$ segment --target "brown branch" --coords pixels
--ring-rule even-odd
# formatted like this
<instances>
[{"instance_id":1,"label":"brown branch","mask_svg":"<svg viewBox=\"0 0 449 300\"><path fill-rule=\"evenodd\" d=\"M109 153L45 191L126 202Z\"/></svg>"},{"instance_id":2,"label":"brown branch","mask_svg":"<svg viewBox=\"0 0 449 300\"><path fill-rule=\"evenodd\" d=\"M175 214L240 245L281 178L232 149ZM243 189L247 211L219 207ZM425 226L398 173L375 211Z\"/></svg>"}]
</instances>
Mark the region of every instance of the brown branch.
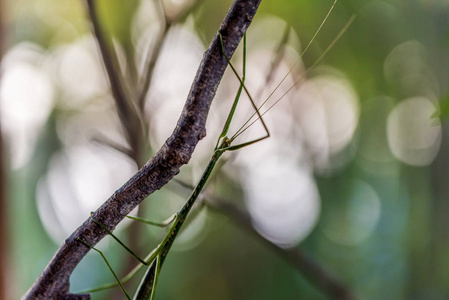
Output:
<instances>
[{"instance_id":1,"label":"brown branch","mask_svg":"<svg viewBox=\"0 0 449 300\"><path fill-rule=\"evenodd\" d=\"M127 139L132 150L132 158L137 162L140 168L143 164L141 155L144 132L142 117L139 113L126 88L125 82L122 77L118 60L111 37L102 31L99 20L95 0L86 0L88 13L90 18L94 35L98 44L109 81L113 97L114 98L118 114Z\"/></svg>"},{"instance_id":2,"label":"brown branch","mask_svg":"<svg viewBox=\"0 0 449 300\"><path fill-rule=\"evenodd\" d=\"M273 52L273 56L271 62L269 71L267 73L264 84L260 87L254 99L260 99L263 93L272 81L275 73L280 65L282 59L284 58L286 45L289 39L289 36L291 29L290 25L287 24L285 27L284 32L281 39L279 43Z\"/></svg>"},{"instance_id":3,"label":"brown branch","mask_svg":"<svg viewBox=\"0 0 449 300\"><path fill-rule=\"evenodd\" d=\"M258 238L263 244L274 251L298 270L313 285L320 291L330 297L330 299L343 300L354 300L358 299L352 291L342 282L328 271L314 258L299 248L294 248L286 249L282 248L263 237L254 227L250 215L245 211L233 204L228 200L205 193L204 199L201 203L213 210L228 217L234 222L254 236ZM173 181L190 192L195 188L191 185L175 179Z\"/></svg>"},{"instance_id":4,"label":"brown branch","mask_svg":"<svg viewBox=\"0 0 449 300\"><path fill-rule=\"evenodd\" d=\"M146 197L163 186L179 172L180 167L188 162L199 140L206 135L205 124L210 106L227 64L222 54L218 35L216 35L204 56L193 83L184 108L174 131L156 155L151 158L141 169L118 190L95 212L93 217L112 231L118 223ZM43 272L22 299L78 299L89 299L84 296L69 294L69 278L75 267L90 249L76 239L80 238L93 246L108 234L88 218L72 235L65 240ZM232 56L244 33L254 17L261 0L235 0L219 30L223 37L226 55Z\"/></svg>"},{"instance_id":5,"label":"brown branch","mask_svg":"<svg viewBox=\"0 0 449 300\"><path fill-rule=\"evenodd\" d=\"M139 108L143 113L145 105L145 102L153 76L155 67L162 48L164 42L166 38L168 32L171 27L172 23L168 22L164 14L164 21L161 23L163 27L161 31L158 35L157 39L155 43L154 49L152 49L151 55L148 56L144 73L145 75L142 86L138 101Z\"/></svg>"},{"instance_id":6,"label":"brown branch","mask_svg":"<svg viewBox=\"0 0 449 300\"><path fill-rule=\"evenodd\" d=\"M174 18L168 18L165 11L162 1L157 1L157 5L159 5L159 13L161 18L161 22L162 28L155 42L154 47L151 51L151 55L148 55L145 63L143 84L140 92L138 101L139 109L143 112L145 104L145 100L147 96L153 76L155 67L161 52L162 47L169 31L172 26L176 24L184 21L187 17L202 1L200 0L196 0L187 8L186 8L181 12Z\"/></svg>"},{"instance_id":7,"label":"brown branch","mask_svg":"<svg viewBox=\"0 0 449 300\"><path fill-rule=\"evenodd\" d=\"M132 150L125 146L120 143L113 141L106 136L100 133L97 134L97 135L93 137L90 141L94 143L98 143L100 145L107 146L107 147L123 154L129 157L132 157ZM135 161L136 165L137 164L139 162Z\"/></svg>"},{"instance_id":8,"label":"brown branch","mask_svg":"<svg viewBox=\"0 0 449 300\"><path fill-rule=\"evenodd\" d=\"M337 278L331 274L324 268L312 257L299 248L294 248L284 249L271 242L258 233L254 228L252 224L251 218L248 213L235 206L228 201L217 197L210 197L209 195L205 196L208 200L204 202L208 207L227 216L247 231L258 238L263 244L278 254L297 269L303 275L320 291L327 295L330 299L343 300L354 300L358 299L352 291L343 283Z\"/></svg>"}]
</instances>

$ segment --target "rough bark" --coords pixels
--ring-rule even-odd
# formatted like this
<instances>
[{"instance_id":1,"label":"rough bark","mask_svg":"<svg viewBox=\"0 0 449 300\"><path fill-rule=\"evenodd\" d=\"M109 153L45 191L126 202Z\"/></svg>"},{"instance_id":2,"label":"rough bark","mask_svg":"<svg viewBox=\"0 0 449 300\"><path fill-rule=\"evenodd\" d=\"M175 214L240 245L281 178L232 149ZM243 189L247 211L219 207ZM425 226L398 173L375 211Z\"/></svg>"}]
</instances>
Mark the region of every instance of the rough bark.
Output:
<instances>
[{"instance_id":1,"label":"rough bark","mask_svg":"<svg viewBox=\"0 0 449 300\"><path fill-rule=\"evenodd\" d=\"M180 167L188 162L199 140L206 135L205 124L210 106L227 65L226 61L221 53L219 37L216 35L204 56L193 83L184 108L174 131L159 151L130 179L107 200L94 214L94 218L102 223L111 230L132 210L149 195L162 187L174 177L179 171ZM72 235L65 240L43 272L22 299L89 299L90 295L75 295L69 293L69 277L76 266L89 251L88 247L76 240L80 238L93 246L108 234L88 218ZM223 37L226 54L231 57L239 43L244 33L254 17L261 0L235 0L219 30Z\"/></svg>"}]
</instances>

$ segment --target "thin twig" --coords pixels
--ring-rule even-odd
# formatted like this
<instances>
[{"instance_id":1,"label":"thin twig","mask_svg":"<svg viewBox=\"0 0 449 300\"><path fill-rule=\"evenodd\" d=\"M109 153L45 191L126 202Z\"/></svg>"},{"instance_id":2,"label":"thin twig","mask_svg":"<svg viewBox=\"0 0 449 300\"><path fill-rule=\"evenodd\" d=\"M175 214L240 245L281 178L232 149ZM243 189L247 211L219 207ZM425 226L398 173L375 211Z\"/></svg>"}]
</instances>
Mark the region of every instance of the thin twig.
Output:
<instances>
[{"instance_id":1,"label":"thin twig","mask_svg":"<svg viewBox=\"0 0 449 300\"><path fill-rule=\"evenodd\" d=\"M274 74L279 67L281 61L285 54L285 47L288 41L291 29L290 25L286 24L283 35L276 48L273 52L273 56L271 62L269 71L267 73L264 84L262 85L261 86L257 92L255 99L260 99L266 87L268 87L272 80L273 80Z\"/></svg>"},{"instance_id":2,"label":"thin twig","mask_svg":"<svg viewBox=\"0 0 449 300\"><path fill-rule=\"evenodd\" d=\"M125 146L110 139L106 136L102 134L98 134L98 135L92 138L91 142L97 143L101 145L106 146L114 150L124 154L129 157L132 157L132 150ZM138 163L137 161L136 164Z\"/></svg>"},{"instance_id":3,"label":"thin twig","mask_svg":"<svg viewBox=\"0 0 449 300\"><path fill-rule=\"evenodd\" d=\"M343 300L356 300L357 298L353 292L341 281L327 270L314 258L305 252L299 247L287 249L282 248L263 237L254 227L250 215L245 211L239 208L228 200L205 193L202 203L211 209L226 216L252 235L256 237L266 246L274 251L293 266L308 279L310 283L332 299ZM194 187L182 181L174 179L173 181L183 188L192 191Z\"/></svg>"},{"instance_id":4,"label":"thin twig","mask_svg":"<svg viewBox=\"0 0 449 300\"><path fill-rule=\"evenodd\" d=\"M142 164L141 159L142 144L141 143L144 139L144 129L141 115L136 108L126 88L125 83L121 75L118 59L111 37L103 32L100 25L95 0L86 0L87 4L88 12L92 25L93 32L97 41L104 64L119 117L123 127L127 139L133 152L132 158L138 162L139 168Z\"/></svg>"},{"instance_id":5,"label":"thin twig","mask_svg":"<svg viewBox=\"0 0 449 300\"><path fill-rule=\"evenodd\" d=\"M138 101L140 111L144 111L145 102L153 76L154 70L159 57L160 53L168 32L171 27L171 23L166 22L166 18L162 24L163 27L157 38L155 42L154 47L151 51L151 55L149 55L146 63L145 64L146 66L144 74L146 74L144 78L141 90Z\"/></svg>"},{"instance_id":6,"label":"thin twig","mask_svg":"<svg viewBox=\"0 0 449 300\"><path fill-rule=\"evenodd\" d=\"M156 1L159 6L159 14L161 18L162 29L157 38L154 44L154 48L149 50L151 54L147 56L147 60L145 63L144 73L145 75L138 99L139 109L143 111L145 104L145 100L147 96L153 76L156 63L160 55L162 47L169 31L172 26L176 24L184 21L187 17L201 2L200 0L197 0L181 12L173 19L168 18L162 2L160 1Z\"/></svg>"},{"instance_id":7,"label":"thin twig","mask_svg":"<svg viewBox=\"0 0 449 300\"><path fill-rule=\"evenodd\" d=\"M232 204L228 201L220 198L207 195L204 203L210 208L228 217L238 224L240 228L243 228L261 241L266 246L274 251L297 269L303 275L320 291L327 295L330 299L345 300L353 300L357 299L354 293L342 282L323 267L318 261L298 247L294 248L285 249L278 246L265 238L256 231L252 224L251 218L247 212Z\"/></svg>"},{"instance_id":8,"label":"thin twig","mask_svg":"<svg viewBox=\"0 0 449 300\"><path fill-rule=\"evenodd\" d=\"M93 218L111 230L146 197L166 184L179 172L180 167L188 162L199 140L206 135L205 125L210 106L227 65L226 61L222 54L218 35L216 35L204 56L193 83L184 108L173 133L158 152L131 178L106 201L94 214ZM98 226L89 218L69 237L64 242L46 268L22 299L64 299L68 297L75 299L89 299L84 297L69 293L69 278L75 267L87 253L90 248L79 242L79 238L94 247L102 238L106 236L107 232ZM226 56L231 57L252 20L256 12L261 0L235 0L219 30L224 41Z\"/></svg>"}]
</instances>

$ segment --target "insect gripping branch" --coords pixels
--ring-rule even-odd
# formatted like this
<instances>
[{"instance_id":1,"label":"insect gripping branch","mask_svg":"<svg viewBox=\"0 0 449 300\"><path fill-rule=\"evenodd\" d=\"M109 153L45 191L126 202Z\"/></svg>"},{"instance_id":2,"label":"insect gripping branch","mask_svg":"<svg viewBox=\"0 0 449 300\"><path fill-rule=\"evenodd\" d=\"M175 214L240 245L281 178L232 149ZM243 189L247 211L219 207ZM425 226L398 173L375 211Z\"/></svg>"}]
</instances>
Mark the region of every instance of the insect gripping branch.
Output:
<instances>
[{"instance_id":1,"label":"insect gripping branch","mask_svg":"<svg viewBox=\"0 0 449 300\"><path fill-rule=\"evenodd\" d=\"M159 151L131 178L106 201L93 215L94 219L105 225L109 230L113 230L119 222L143 200L149 195L162 187L174 177L179 171L180 167L188 162L199 140L206 135L205 125L210 106L227 65L227 61L222 54L218 33L214 38L204 56L196 75L181 115L174 131ZM81 239L92 245L96 244L108 233L89 218L62 244L43 272L22 299L90 299L90 294L78 295L69 293L69 277L77 265L88 252L90 248L77 240ZM219 29L222 36L226 55L231 57L252 20L256 12L261 0L235 0Z\"/></svg>"}]
</instances>

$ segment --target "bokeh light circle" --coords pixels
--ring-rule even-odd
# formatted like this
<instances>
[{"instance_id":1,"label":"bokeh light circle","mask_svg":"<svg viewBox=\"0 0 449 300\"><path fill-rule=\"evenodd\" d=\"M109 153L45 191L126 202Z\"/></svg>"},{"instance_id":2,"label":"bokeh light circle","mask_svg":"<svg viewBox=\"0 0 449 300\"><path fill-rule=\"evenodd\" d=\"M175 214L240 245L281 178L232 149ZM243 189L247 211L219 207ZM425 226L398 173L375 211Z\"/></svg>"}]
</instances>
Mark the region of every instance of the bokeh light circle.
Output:
<instances>
[{"instance_id":1,"label":"bokeh light circle","mask_svg":"<svg viewBox=\"0 0 449 300\"><path fill-rule=\"evenodd\" d=\"M436 110L435 106L430 100L423 97L413 97L400 102L389 115L387 123L387 134L389 146L394 156L402 162L414 166L425 166L431 164L440 149L442 129L439 120L432 117Z\"/></svg>"}]
</instances>

